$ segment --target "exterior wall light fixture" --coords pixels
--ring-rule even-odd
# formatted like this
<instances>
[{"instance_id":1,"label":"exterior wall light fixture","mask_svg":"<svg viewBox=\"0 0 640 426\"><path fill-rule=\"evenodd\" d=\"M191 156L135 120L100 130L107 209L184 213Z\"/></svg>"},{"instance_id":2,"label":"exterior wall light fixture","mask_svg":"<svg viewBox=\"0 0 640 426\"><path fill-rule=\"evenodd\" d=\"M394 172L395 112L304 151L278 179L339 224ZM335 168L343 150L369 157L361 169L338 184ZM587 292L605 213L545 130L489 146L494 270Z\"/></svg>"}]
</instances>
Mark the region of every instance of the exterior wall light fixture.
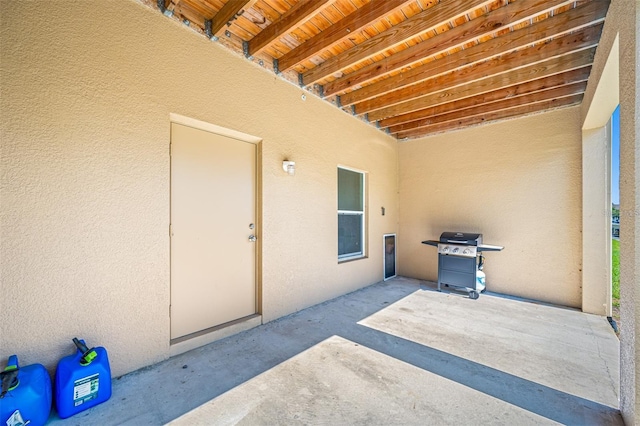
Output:
<instances>
[{"instance_id":1,"label":"exterior wall light fixture","mask_svg":"<svg viewBox=\"0 0 640 426\"><path fill-rule=\"evenodd\" d=\"M295 162L293 161L284 160L282 166L284 171L290 175L293 176L295 173Z\"/></svg>"}]
</instances>

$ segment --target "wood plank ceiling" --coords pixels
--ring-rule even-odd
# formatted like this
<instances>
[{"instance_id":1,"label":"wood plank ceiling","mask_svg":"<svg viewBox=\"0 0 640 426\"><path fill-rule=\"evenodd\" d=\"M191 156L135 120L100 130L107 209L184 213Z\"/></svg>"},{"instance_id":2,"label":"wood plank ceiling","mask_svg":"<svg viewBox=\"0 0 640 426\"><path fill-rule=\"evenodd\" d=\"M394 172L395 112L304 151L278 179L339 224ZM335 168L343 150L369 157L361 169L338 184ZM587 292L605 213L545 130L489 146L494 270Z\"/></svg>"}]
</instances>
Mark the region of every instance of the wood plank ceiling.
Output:
<instances>
[{"instance_id":1,"label":"wood plank ceiling","mask_svg":"<svg viewBox=\"0 0 640 426\"><path fill-rule=\"evenodd\" d=\"M422 137L431 134L581 103L610 0L220 0L141 0L174 19L178 19L209 38L243 54L249 59L318 95L350 114L355 115L401 140Z\"/></svg>"}]
</instances>

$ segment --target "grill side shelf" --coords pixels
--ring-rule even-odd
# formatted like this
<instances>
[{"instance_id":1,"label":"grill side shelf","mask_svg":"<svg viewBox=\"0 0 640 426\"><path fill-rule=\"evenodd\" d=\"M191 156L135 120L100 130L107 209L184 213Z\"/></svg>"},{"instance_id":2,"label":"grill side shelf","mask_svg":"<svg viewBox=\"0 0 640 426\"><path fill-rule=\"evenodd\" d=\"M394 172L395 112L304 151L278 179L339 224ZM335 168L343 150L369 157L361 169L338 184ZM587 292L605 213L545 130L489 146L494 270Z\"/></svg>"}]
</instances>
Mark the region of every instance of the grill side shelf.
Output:
<instances>
[{"instance_id":1,"label":"grill side shelf","mask_svg":"<svg viewBox=\"0 0 640 426\"><path fill-rule=\"evenodd\" d=\"M477 245L477 250L480 251L500 251L504 249L504 247L495 245L482 244L478 246Z\"/></svg>"},{"instance_id":2,"label":"grill side shelf","mask_svg":"<svg viewBox=\"0 0 640 426\"><path fill-rule=\"evenodd\" d=\"M428 240L426 241L422 241L422 244L424 244L432 246L437 247L439 243L439 241L433 240Z\"/></svg>"}]
</instances>

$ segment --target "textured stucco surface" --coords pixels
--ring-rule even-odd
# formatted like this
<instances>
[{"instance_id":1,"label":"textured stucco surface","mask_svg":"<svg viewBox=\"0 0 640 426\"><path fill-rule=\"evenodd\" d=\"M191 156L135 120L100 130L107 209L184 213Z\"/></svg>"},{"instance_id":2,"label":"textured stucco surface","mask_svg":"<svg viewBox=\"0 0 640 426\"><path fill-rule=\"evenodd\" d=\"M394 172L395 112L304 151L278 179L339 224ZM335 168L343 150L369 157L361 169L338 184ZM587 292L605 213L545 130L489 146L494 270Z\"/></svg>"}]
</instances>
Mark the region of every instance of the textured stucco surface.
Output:
<instances>
[{"instance_id":1,"label":"textured stucco surface","mask_svg":"<svg viewBox=\"0 0 640 426\"><path fill-rule=\"evenodd\" d=\"M611 316L612 270L611 249L612 245L611 226L611 124L595 129L583 130L582 157L582 261L583 268L582 275L582 311L593 314Z\"/></svg>"},{"instance_id":2,"label":"textured stucco surface","mask_svg":"<svg viewBox=\"0 0 640 426\"><path fill-rule=\"evenodd\" d=\"M487 286L489 290L580 308L581 299L581 156L580 107L574 107L403 143L399 144L400 184L400 223L399 270L402 275L437 281L437 253L435 248L421 244L422 240L437 239L442 231L483 232L485 243L505 246L503 252L486 252Z\"/></svg>"},{"instance_id":3,"label":"textured stucco surface","mask_svg":"<svg viewBox=\"0 0 640 426\"><path fill-rule=\"evenodd\" d=\"M582 107L583 120L587 118L591 109L602 107L597 101L596 94L600 85L608 86L611 82L601 81L606 63L616 39L619 41L620 158L620 201L621 221L620 256L621 318L622 328L620 338L621 372L620 408L626 425L640 424L640 349L637 343L640 332L640 158L640 62L638 51L640 44L640 0L613 0L608 12Z\"/></svg>"},{"instance_id":4,"label":"textured stucco surface","mask_svg":"<svg viewBox=\"0 0 640 426\"><path fill-rule=\"evenodd\" d=\"M109 350L114 375L120 375L169 356L169 171L170 113L175 113L261 137L262 229L257 231L262 243L262 314L265 322L382 279L382 234L397 232L397 145L391 138L309 94L303 101L299 89L147 7L131 1L70 1L46 3L0 0L2 151L1 218L0 362L16 352L24 365L39 361L52 368L60 356L73 352L70 339L75 335ZM337 168L339 164L368 171L369 234L368 258L343 264L337 264ZM287 176L280 167L285 157L296 162L296 176Z\"/></svg>"}]
</instances>

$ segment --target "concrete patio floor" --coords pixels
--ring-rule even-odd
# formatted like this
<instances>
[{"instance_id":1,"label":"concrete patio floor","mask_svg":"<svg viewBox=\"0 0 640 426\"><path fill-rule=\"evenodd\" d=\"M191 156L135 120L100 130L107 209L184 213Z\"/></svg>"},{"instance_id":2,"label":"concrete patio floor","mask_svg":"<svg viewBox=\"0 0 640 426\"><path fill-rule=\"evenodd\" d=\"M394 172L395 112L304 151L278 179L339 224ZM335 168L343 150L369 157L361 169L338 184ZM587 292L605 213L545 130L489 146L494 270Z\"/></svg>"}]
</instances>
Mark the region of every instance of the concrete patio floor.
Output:
<instances>
[{"instance_id":1,"label":"concrete patio floor","mask_svg":"<svg viewBox=\"0 0 640 426\"><path fill-rule=\"evenodd\" d=\"M458 292L437 292L433 283L397 277L208 345L114 380L111 400L63 421L53 414L49 424L172 424L183 425L280 424L383 425L466 424L623 424L618 409L619 369L619 341L605 318L566 309L486 293L475 301Z\"/></svg>"}]
</instances>

